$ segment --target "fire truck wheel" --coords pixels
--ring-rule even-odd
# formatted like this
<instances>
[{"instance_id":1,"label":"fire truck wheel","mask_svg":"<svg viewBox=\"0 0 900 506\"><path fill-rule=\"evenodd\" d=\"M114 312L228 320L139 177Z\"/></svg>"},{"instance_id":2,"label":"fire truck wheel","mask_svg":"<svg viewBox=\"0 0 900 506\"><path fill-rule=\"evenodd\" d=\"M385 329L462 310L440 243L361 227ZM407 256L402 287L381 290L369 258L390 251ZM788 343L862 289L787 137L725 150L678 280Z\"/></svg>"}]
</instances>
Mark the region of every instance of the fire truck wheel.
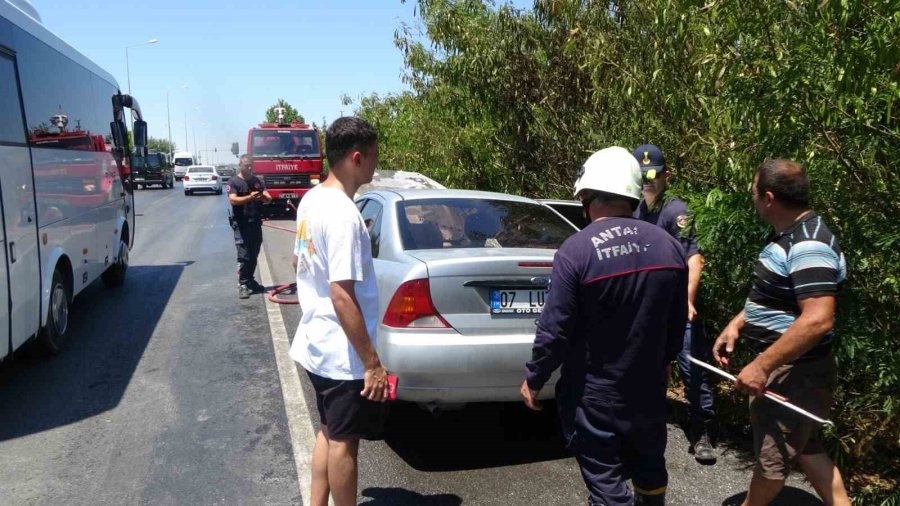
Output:
<instances>
[{"instance_id":1,"label":"fire truck wheel","mask_svg":"<svg viewBox=\"0 0 900 506\"><path fill-rule=\"evenodd\" d=\"M101 279L105 286L110 287L118 287L124 284L129 261L128 257L129 253L128 244L122 239L120 239L119 249L119 253L117 257L117 261L103 272Z\"/></svg>"},{"instance_id":2,"label":"fire truck wheel","mask_svg":"<svg viewBox=\"0 0 900 506\"><path fill-rule=\"evenodd\" d=\"M68 333L69 303L69 289L58 267L54 271L51 284L50 298L48 306L47 325L39 331L36 339L31 349L31 356L46 356L58 353Z\"/></svg>"}]
</instances>

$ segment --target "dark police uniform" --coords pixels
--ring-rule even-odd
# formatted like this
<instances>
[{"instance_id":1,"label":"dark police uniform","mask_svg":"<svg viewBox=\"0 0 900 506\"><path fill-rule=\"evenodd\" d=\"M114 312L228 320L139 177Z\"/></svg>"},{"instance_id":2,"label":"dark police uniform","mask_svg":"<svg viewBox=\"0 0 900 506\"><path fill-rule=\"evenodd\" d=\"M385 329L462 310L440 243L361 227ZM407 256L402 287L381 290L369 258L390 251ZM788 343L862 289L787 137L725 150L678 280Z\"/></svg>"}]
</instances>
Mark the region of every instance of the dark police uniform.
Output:
<instances>
[{"instance_id":1,"label":"dark police uniform","mask_svg":"<svg viewBox=\"0 0 900 506\"><path fill-rule=\"evenodd\" d=\"M238 272L239 284L252 288L255 283L254 276L257 264L257 260L262 244L262 201L253 201L243 205L232 205L232 227L234 231L235 243L237 251ZM234 176L229 181L229 194L243 197L260 190L265 190L265 185L257 176L251 176L248 181L239 176Z\"/></svg>"},{"instance_id":2,"label":"dark police uniform","mask_svg":"<svg viewBox=\"0 0 900 506\"><path fill-rule=\"evenodd\" d=\"M687 357L692 356L702 360L708 360L712 345L705 338L702 324L698 320L686 323L683 348L678 355L678 365L685 385L691 420L690 437L692 445L703 430L703 424L709 424L715 417L713 395L707 381L707 375L700 367L691 363ZM641 202L634 215L635 218L657 225L665 230L682 245L686 259L700 253L696 240L690 229L692 226L686 204L678 198L664 199L662 207L651 212L645 201Z\"/></svg>"},{"instance_id":3,"label":"dark police uniform","mask_svg":"<svg viewBox=\"0 0 900 506\"><path fill-rule=\"evenodd\" d=\"M683 249L667 232L630 217L615 217L596 221L564 242L554 257L551 287L544 310L538 322L532 359L527 365L527 385L534 391L542 388L555 369L562 365L562 374L556 388L557 404L567 445L577 458L593 504L631 506L633 498L625 483L631 478L636 492L644 496L662 495L668 483L664 457L666 442L666 387L665 366L681 349L687 313L687 272Z\"/></svg>"}]
</instances>

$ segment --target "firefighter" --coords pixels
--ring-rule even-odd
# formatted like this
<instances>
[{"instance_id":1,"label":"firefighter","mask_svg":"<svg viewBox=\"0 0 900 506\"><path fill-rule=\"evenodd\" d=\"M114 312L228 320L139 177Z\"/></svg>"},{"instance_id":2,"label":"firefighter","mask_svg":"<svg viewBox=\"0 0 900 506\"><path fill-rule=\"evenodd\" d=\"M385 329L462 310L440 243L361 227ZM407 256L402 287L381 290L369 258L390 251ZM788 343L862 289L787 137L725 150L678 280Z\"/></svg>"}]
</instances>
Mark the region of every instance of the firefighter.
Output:
<instances>
[{"instance_id":1,"label":"firefighter","mask_svg":"<svg viewBox=\"0 0 900 506\"><path fill-rule=\"evenodd\" d=\"M682 246L665 231L632 217L641 197L641 175L639 166L629 150L612 146L593 154L585 163L575 183L575 191L590 225L565 241L554 257L551 286L543 312L537 323L536 336L521 393L529 409L542 409L536 399L554 370L563 366L556 390L558 411L568 448L575 454L589 492L588 505L622 506L664 504L667 481L664 454L666 443L666 366L681 349L687 313L687 270ZM632 479L633 493L625 484Z\"/></svg>"},{"instance_id":2,"label":"firefighter","mask_svg":"<svg viewBox=\"0 0 900 506\"><path fill-rule=\"evenodd\" d=\"M687 262L689 275L688 288L688 321L684 334L684 345L677 358L678 365L684 385L689 408L688 438L689 450L700 464L716 464L717 458L710 436L715 419L713 393L708 384L707 375L703 369L689 361L689 356L708 361L712 344L706 337L696 307L696 298L704 265L704 258L697 245L686 204L681 200L666 193L672 173L661 150L656 145L646 144L636 148L633 154L639 163L643 179L642 200L635 213L635 217L663 228L683 246Z\"/></svg>"},{"instance_id":3,"label":"firefighter","mask_svg":"<svg viewBox=\"0 0 900 506\"><path fill-rule=\"evenodd\" d=\"M252 173L252 163L249 156L245 154L240 157L238 175L228 181L228 198L231 205L230 223L233 229L237 254L238 267L239 299L249 299L251 292L262 292L265 288L254 279L258 256L262 245L262 205L272 201L271 195L266 191L264 183Z\"/></svg>"}]
</instances>

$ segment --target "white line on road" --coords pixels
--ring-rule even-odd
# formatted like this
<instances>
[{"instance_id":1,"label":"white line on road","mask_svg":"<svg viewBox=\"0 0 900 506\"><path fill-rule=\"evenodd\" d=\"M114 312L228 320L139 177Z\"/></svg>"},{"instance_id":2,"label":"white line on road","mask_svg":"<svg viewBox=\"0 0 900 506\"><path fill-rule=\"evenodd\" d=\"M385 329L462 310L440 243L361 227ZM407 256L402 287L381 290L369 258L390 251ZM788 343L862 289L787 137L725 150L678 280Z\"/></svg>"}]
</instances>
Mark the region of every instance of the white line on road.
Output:
<instances>
[{"instance_id":1,"label":"white line on road","mask_svg":"<svg viewBox=\"0 0 900 506\"><path fill-rule=\"evenodd\" d=\"M278 305L266 299L266 307L286 412L290 437L299 485L301 500L301 504L305 506L309 504L311 477L311 457L315 439L310 420L310 412L306 403L296 365L289 355L290 343L285 325ZM272 274L268 264L265 251L262 251L259 257L259 266L261 281L267 287L273 286Z\"/></svg>"}]
</instances>

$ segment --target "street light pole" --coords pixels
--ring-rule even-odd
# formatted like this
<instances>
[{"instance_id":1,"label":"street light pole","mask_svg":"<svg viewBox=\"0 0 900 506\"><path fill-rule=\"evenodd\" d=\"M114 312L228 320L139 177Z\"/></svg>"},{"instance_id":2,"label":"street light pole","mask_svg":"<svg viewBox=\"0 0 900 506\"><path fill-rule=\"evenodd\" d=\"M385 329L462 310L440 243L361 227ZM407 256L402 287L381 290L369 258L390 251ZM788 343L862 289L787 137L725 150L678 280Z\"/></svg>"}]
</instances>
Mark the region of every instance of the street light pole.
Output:
<instances>
[{"instance_id":1,"label":"street light pole","mask_svg":"<svg viewBox=\"0 0 900 506\"><path fill-rule=\"evenodd\" d=\"M131 48L158 43L158 39L152 38L147 41L142 43L129 46L125 46L126 60L126 70L128 86L128 94L131 95L130 74L130 70L129 55L128 50Z\"/></svg>"},{"instance_id":2,"label":"street light pole","mask_svg":"<svg viewBox=\"0 0 900 506\"><path fill-rule=\"evenodd\" d=\"M152 38L147 41L142 43L129 46L125 46L126 62L126 71L128 90L128 95L131 96L130 71L129 53L129 49L145 45L154 44L158 42L158 39ZM133 129L133 119L132 115L129 115L131 124Z\"/></svg>"},{"instance_id":3,"label":"street light pole","mask_svg":"<svg viewBox=\"0 0 900 506\"><path fill-rule=\"evenodd\" d=\"M168 133L170 158L174 157L174 146L172 138L171 124L170 105L169 94L170 96L170 90L166 89L167 109ZM188 89L188 85L181 85L181 89L185 90ZM187 143L184 149L187 150Z\"/></svg>"},{"instance_id":4,"label":"street light pole","mask_svg":"<svg viewBox=\"0 0 900 506\"><path fill-rule=\"evenodd\" d=\"M167 88L166 92L167 110L167 122L168 132L169 152L170 164L174 153L172 141L171 124L170 108L169 99L169 91Z\"/></svg>"}]
</instances>

